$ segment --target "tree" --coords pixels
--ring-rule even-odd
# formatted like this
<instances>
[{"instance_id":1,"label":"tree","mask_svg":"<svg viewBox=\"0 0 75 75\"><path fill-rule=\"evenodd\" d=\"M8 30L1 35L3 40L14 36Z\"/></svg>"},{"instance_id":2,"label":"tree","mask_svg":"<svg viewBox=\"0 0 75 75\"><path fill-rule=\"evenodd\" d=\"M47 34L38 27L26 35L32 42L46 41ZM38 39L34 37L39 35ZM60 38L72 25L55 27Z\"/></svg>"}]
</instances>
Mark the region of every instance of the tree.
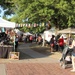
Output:
<instances>
[{"instance_id":1,"label":"tree","mask_svg":"<svg viewBox=\"0 0 75 75\"><path fill-rule=\"evenodd\" d=\"M75 22L75 16L74 18L75 12L75 1L73 0L3 0L0 2L5 9L5 7L9 9L8 10L5 14L5 15L10 14L15 14L13 18L11 20L19 23L22 22L20 23L25 22L23 23L27 22L31 23L33 22L38 23L42 22L46 22L50 21L51 25L56 27L57 28L63 28L73 26ZM25 20L28 19L28 21ZM10 5L7 5L8 4Z\"/></svg>"}]
</instances>

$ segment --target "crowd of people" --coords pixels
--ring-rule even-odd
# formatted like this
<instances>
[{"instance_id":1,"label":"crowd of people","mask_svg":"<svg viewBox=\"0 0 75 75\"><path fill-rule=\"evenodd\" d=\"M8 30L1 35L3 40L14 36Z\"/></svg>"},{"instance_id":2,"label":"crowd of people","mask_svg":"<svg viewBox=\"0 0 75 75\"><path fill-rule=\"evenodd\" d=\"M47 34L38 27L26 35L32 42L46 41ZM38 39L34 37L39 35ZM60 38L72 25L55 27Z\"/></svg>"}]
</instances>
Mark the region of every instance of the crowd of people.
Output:
<instances>
[{"instance_id":1,"label":"crowd of people","mask_svg":"<svg viewBox=\"0 0 75 75\"><path fill-rule=\"evenodd\" d=\"M34 35L27 35L26 37L25 35L24 42L27 43L27 42L30 43L35 42L39 45L41 45L43 41L42 37L40 36L42 35L36 35L38 36Z\"/></svg>"},{"instance_id":2,"label":"crowd of people","mask_svg":"<svg viewBox=\"0 0 75 75\"><path fill-rule=\"evenodd\" d=\"M6 29L5 32L2 32L0 33L0 45L13 45L14 46L14 43L15 43L15 49L17 49L18 46L19 38L17 34L14 31L13 29ZM15 41L15 42L14 42Z\"/></svg>"},{"instance_id":3,"label":"crowd of people","mask_svg":"<svg viewBox=\"0 0 75 75\"><path fill-rule=\"evenodd\" d=\"M62 36L57 36L59 35L56 36L52 35L50 42L51 43L49 43L52 50L50 51L59 51L63 52L63 51L66 45L67 46L68 45L69 47L72 43L73 39L71 36L66 37Z\"/></svg>"},{"instance_id":4,"label":"crowd of people","mask_svg":"<svg viewBox=\"0 0 75 75\"><path fill-rule=\"evenodd\" d=\"M56 51L60 50L62 52L64 48L65 44L63 36L59 37L55 37L53 34L50 41L50 50L52 51Z\"/></svg>"},{"instance_id":5,"label":"crowd of people","mask_svg":"<svg viewBox=\"0 0 75 75\"><path fill-rule=\"evenodd\" d=\"M60 51L62 53L62 56L63 56L60 60L61 62L63 59L64 56L66 58L68 54L70 56L70 60L72 62L72 67L73 69L71 70L71 72L75 72L75 37L73 37L70 35L66 37L63 37L63 36L55 36L55 35L52 35L51 39L50 39L50 42L48 43L50 45L50 50L51 52L54 52L54 51ZM64 52L66 52L65 54L63 54ZM67 50L64 50L67 49ZM67 47L67 48L66 47Z\"/></svg>"}]
</instances>

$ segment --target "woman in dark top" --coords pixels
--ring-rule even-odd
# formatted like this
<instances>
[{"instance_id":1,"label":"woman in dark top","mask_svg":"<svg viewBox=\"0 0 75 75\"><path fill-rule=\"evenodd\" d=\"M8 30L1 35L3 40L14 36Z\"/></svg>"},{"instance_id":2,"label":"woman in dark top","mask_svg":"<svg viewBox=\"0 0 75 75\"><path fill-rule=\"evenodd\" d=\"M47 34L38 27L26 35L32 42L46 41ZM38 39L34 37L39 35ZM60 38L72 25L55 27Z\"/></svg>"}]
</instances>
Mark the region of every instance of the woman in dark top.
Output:
<instances>
[{"instance_id":1,"label":"woman in dark top","mask_svg":"<svg viewBox=\"0 0 75 75\"><path fill-rule=\"evenodd\" d=\"M50 41L50 50L51 52L54 51L54 37L56 36L52 35L52 37Z\"/></svg>"}]
</instances>

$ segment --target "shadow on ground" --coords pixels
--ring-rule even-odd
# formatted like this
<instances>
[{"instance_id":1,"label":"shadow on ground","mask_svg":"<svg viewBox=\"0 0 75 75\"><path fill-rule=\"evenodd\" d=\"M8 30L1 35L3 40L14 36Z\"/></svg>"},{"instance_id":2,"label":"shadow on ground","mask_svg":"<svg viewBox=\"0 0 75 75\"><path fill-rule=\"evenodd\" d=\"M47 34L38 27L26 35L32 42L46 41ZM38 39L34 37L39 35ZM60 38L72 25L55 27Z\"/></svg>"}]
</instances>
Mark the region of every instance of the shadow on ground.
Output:
<instances>
[{"instance_id":1,"label":"shadow on ground","mask_svg":"<svg viewBox=\"0 0 75 75\"><path fill-rule=\"evenodd\" d=\"M50 47L48 45L47 47L45 46L43 47L37 44L33 43L32 42L29 46L29 48L36 52L40 53L46 56L47 57L55 54L53 51L51 54L50 50ZM31 54L26 54L21 51L23 50L18 49L18 50L20 53L20 60L27 59L34 59L37 57L34 58L29 55ZM38 56L37 58L42 58L44 57L40 57ZM21 44L20 44L20 45L24 46Z\"/></svg>"},{"instance_id":2,"label":"shadow on ground","mask_svg":"<svg viewBox=\"0 0 75 75\"><path fill-rule=\"evenodd\" d=\"M32 57L18 50L20 53L20 57L19 58L20 60L27 59L32 59Z\"/></svg>"}]
</instances>

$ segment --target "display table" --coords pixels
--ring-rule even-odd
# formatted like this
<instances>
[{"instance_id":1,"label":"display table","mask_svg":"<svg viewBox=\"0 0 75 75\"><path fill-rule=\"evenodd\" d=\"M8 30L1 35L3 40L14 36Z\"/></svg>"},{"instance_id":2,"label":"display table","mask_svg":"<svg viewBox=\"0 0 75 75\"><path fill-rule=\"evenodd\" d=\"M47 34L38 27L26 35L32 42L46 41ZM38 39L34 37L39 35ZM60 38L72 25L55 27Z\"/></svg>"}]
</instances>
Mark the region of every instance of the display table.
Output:
<instances>
[{"instance_id":1,"label":"display table","mask_svg":"<svg viewBox=\"0 0 75 75\"><path fill-rule=\"evenodd\" d=\"M13 46L9 45L0 45L0 58L8 58L10 52L12 52L13 48Z\"/></svg>"}]
</instances>

